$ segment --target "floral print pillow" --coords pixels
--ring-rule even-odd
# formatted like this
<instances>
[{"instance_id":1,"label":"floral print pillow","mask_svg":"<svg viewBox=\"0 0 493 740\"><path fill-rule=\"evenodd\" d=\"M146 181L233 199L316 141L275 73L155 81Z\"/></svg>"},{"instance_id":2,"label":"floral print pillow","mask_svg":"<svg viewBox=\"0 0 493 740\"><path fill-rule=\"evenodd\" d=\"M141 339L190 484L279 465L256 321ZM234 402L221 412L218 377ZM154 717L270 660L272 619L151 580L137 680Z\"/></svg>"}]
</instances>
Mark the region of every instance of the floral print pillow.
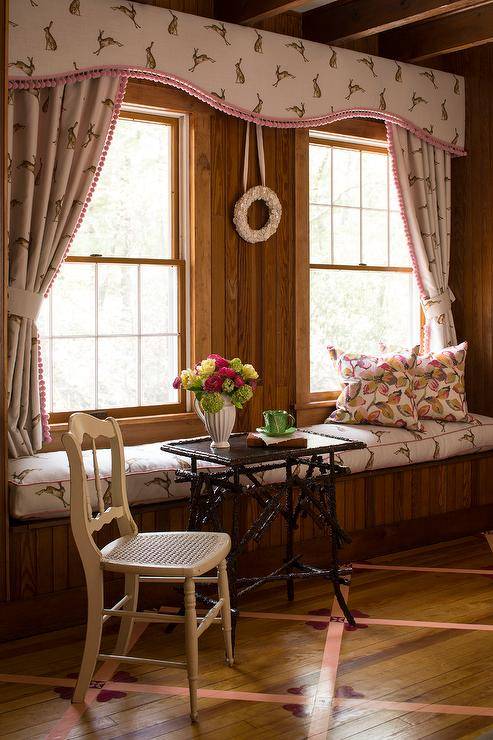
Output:
<instances>
[{"instance_id":1,"label":"floral print pillow","mask_svg":"<svg viewBox=\"0 0 493 740\"><path fill-rule=\"evenodd\" d=\"M466 401L464 379L467 342L454 346L445 348L439 352L418 356L413 384L417 403L418 415L420 419L433 419L453 422L470 421Z\"/></svg>"},{"instance_id":2,"label":"floral print pillow","mask_svg":"<svg viewBox=\"0 0 493 740\"><path fill-rule=\"evenodd\" d=\"M329 352L338 372L344 387L336 403L336 408L327 421L351 424L374 424L384 426L401 427L421 431L422 427L419 421L413 384L417 353L417 347L409 353L387 355L380 357L347 353L340 353L335 347L329 347Z\"/></svg>"}]
</instances>

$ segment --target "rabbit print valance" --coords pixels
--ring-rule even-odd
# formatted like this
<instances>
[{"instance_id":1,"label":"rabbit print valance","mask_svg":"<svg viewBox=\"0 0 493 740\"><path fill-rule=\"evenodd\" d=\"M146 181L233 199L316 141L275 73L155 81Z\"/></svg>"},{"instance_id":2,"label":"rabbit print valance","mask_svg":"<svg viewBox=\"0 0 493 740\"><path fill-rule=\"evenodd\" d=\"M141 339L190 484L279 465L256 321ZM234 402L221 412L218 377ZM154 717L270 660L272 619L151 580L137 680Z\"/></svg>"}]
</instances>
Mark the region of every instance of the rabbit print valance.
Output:
<instances>
[{"instance_id":1,"label":"rabbit print valance","mask_svg":"<svg viewBox=\"0 0 493 740\"><path fill-rule=\"evenodd\" d=\"M123 74L157 80L178 87L225 112L263 125L279 127L313 126L355 116L376 117L403 126L420 137L456 154L462 154L464 143L464 79L455 75L264 31L122 0L11 0L9 68L11 87L35 87L78 79L83 75Z\"/></svg>"}]
</instances>

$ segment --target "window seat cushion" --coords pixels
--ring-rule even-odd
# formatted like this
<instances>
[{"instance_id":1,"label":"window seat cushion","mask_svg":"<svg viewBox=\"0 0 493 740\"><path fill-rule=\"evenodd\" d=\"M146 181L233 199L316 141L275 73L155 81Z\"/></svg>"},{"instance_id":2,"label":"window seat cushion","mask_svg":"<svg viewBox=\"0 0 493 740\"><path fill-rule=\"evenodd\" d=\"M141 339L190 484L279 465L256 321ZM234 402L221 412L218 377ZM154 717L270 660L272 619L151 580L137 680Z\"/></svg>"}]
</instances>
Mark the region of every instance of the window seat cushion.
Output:
<instances>
[{"instance_id":1,"label":"window seat cushion","mask_svg":"<svg viewBox=\"0 0 493 740\"><path fill-rule=\"evenodd\" d=\"M471 422L448 422L433 420L423 420L424 431L420 432L408 429L383 427L374 425L354 425L327 423L310 427L312 430L338 437L362 441L367 444L367 448L349 451L336 456L336 461L349 468L351 473L357 473L361 471L396 467L450 458L457 456L493 449L493 418L477 415L470 415Z\"/></svg>"},{"instance_id":2,"label":"window seat cushion","mask_svg":"<svg viewBox=\"0 0 493 740\"><path fill-rule=\"evenodd\" d=\"M430 420L423 421L425 432L418 432L405 429L376 426L325 424L313 426L312 430L333 436L361 440L367 443L367 449L349 451L336 456L337 462L349 468L352 473L437 460L493 449L493 418L474 415L470 423L439 422ZM9 461L9 500L11 516L16 519L46 519L68 515L70 503L70 479L68 461L65 451L44 453ZM189 494L189 484L175 482L175 471L188 467L187 460L161 451L159 442L125 448L128 499L131 505L146 504L186 498ZM110 494L109 484L110 458L109 450L98 450L98 459L104 495ZM91 451L84 452L94 510L96 507L96 498ZM264 474L264 482L272 482L280 479L280 471L269 471ZM201 468L212 467L206 463L198 464Z\"/></svg>"}]
</instances>

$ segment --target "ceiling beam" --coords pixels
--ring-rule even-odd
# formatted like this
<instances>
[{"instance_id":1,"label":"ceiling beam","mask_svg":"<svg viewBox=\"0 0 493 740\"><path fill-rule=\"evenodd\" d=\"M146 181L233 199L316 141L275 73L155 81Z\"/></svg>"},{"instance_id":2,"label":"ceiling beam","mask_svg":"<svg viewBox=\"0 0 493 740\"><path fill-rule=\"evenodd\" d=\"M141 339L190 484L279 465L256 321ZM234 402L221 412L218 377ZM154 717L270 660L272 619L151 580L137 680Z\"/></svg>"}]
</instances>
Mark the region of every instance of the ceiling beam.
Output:
<instances>
[{"instance_id":1,"label":"ceiling beam","mask_svg":"<svg viewBox=\"0 0 493 740\"><path fill-rule=\"evenodd\" d=\"M303 14L303 38L315 41L335 43L363 38L411 24L432 19L447 14L487 4L492 0L350 0L345 2L326 5Z\"/></svg>"},{"instance_id":2,"label":"ceiling beam","mask_svg":"<svg viewBox=\"0 0 493 740\"><path fill-rule=\"evenodd\" d=\"M493 42L493 1L484 6L461 12L412 27L400 29L382 34L379 38L379 52L382 56L410 61L422 61L435 56L449 53Z\"/></svg>"},{"instance_id":3,"label":"ceiling beam","mask_svg":"<svg viewBox=\"0 0 493 740\"><path fill-rule=\"evenodd\" d=\"M219 20L241 24L248 24L253 23L290 11L296 10L307 4L309 0L215 0L214 7L214 16Z\"/></svg>"}]
</instances>

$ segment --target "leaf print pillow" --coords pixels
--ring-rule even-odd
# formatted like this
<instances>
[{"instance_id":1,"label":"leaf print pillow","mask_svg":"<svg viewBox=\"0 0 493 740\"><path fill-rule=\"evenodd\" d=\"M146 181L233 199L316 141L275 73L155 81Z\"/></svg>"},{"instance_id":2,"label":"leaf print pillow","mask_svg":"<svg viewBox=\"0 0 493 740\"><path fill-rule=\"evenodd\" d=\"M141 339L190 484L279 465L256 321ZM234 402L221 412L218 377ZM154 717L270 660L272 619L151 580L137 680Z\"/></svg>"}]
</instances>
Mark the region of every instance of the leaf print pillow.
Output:
<instances>
[{"instance_id":1,"label":"leaf print pillow","mask_svg":"<svg viewBox=\"0 0 493 740\"><path fill-rule=\"evenodd\" d=\"M418 348L406 353L385 355L381 357L338 352L334 347L329 347L329 352L343 384L343 389L336 403L336 409L327 420L341 423L356 424L373 424L385 426L402 427L414 430L423 431L418 418L413 382Z\"/></svg>"},{"instance_id":2,"label":"leaf print pillow","mask_svg":"<svg viewBox=\"0 0 493 740\"><path fill-rule=\"evenodd\" d=\"M342 385L353 379L371 380L374 375L391 380L391 376L395 373L405 373L413 375L420 346L398 353L386 353L378 356L344 352L329 344L328 349L330 357L338 373Z\"/></svg>"},{"instance_id":3,"label":"leaf print pillow","mask_svg":"<svg viewBox=\"0 0 493 740\"><path fill-rule=\"evenodd\" d=\"M453 347L447 347L438 352L418 356L414 379L414 387L419 418L440 420L453 422L470 421L467 406L464 381L465 369L465 363L468 344L465 342Z\"/></svg>"}]
</instances>

